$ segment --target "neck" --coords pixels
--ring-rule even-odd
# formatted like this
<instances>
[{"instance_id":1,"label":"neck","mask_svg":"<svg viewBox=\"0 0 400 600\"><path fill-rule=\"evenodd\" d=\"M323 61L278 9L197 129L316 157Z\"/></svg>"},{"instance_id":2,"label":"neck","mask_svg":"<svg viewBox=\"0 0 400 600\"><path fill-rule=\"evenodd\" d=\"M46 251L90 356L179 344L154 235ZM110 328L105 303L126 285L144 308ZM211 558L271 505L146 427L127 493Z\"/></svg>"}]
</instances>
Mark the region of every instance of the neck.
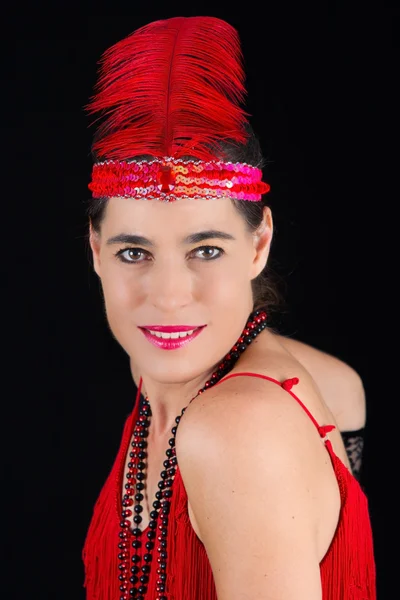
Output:
<instances>
[{"instance_id":1,"label":"neck","mask_svg":"<svg viewBox=\"0 0 400 600\"><path fill-rule=\"evenodd\" d=\"M197 394L211 375L212 371L206 373L191 381L182 383L163 383L157 382L149 378L144 374L142 380L142 394L147 397L152 412L151 423L151 437L157 438L161 437L170 432L175 423L176 417L181 415L182 409L186 407Z\"/></svg>"}]
</instances>

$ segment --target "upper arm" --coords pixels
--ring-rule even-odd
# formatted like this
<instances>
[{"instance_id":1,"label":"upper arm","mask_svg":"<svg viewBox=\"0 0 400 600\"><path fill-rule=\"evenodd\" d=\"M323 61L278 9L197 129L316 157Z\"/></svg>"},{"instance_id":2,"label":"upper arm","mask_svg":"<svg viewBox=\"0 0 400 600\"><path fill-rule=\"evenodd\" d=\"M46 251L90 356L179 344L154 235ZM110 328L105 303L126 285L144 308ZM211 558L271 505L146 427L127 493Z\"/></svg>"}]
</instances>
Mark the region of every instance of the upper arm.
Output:
<instances>
[{"instance_id":1,"label":"upper arm","mask_svg":"<svg viewBox=\"0 0 400 600\"><path fill-rule=\"evenodd\" d=\"M266 384L272 386L268 393L268 404L263 397L259 402L237 395L210 407L195 409L187 420L182 419L177 436L177 454L184 484L212 569L219 600L317 600L321 598L320 574L316 543L315 504L314 488L309 473L309 465L314 451L303 438L304 415L299 413L294 420L288 415L287 394L272 384ZM271 410L270 403L271 395L277 396L279 401Z\"/></svg>"},{"instance_id":2,"label":"upper arm","mask_svg":"<svg viewBox=\"0 0 400 600\"><path fill-rule=\"evenodd\" d=\"M365 426L366 416L366 403L365 392L362 380L356 370L343 361L318 349L297 340L279 336L281 343L308 371L317 385L325 402L332 413L338 426L341 431L352 431L357 430Z\"/></svg>"}]
</instances>

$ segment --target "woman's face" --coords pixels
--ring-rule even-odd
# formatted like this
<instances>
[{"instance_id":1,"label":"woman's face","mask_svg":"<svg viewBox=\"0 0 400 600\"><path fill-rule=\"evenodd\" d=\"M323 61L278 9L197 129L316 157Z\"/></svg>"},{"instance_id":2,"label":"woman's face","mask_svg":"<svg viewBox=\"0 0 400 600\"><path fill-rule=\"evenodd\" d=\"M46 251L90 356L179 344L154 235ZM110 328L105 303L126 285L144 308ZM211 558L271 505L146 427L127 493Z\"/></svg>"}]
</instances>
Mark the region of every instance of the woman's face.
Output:
<instances>
[{"instance_id":1,"label":"woman's face","mask_svg":"<svg viewBox=\"0 0 400 600\"><path fill-rule=\"evenodd\" d=\"M264 222L256 234L249 232L245 222L229 199L207 200L195 200L183 199L170 203L119 198L110 198L99 234L90 231L95 270L101 279L108 322L114 336L137 366L139 372L165 383L183 383L210 372L237 340L253 306L251 282L262 270L267 260L272 232L272 222L269 210L265 209ZM172 327L178 331L160 332L158 327ZM183 326L193 332L188 335L178 328Z\"/></svg>"}]
</instances>

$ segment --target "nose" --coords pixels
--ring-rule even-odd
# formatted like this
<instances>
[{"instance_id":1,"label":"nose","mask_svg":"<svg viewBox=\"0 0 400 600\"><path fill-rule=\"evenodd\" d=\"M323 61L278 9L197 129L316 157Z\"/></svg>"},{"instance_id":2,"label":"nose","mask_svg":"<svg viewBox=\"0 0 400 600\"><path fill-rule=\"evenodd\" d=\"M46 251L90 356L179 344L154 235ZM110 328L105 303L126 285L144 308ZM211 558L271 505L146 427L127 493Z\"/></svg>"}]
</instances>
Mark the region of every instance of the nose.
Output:
<instances>
[{"instance_id":1,"label":"nose","mask_svg":"<svg viewBox=\"0 0 400 600\"><path fill-rule=\"evenodd\" d=\"M161 312L168 313L176 313L177 310L187 305L192 301L193 275L185 264L179 264L175 259L171 259L154 266L150 275L151 279L149 289L149 299L153 305Z\"/></svg>"}]
</instances>

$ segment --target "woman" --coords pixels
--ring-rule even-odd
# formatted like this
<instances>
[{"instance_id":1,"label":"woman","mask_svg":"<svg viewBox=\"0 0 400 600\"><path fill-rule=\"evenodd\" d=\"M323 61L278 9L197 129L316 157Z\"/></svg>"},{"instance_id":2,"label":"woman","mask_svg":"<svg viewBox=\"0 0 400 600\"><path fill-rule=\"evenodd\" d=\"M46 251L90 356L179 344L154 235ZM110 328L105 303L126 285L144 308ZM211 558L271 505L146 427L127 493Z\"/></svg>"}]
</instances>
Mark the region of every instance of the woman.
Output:
<instances>
[{"instance_id":1,"label":"woman","mask_svg":"<svg viewBox=\"0 0 400 600\"><path fill-rule=\"evenodd\" d=\"M262 179L260 150L241 104L246 93L237 31L223 21L208 16L155 21L112 47L104 56L100 80L89 110L105 118L94 139L95 162L91 180L90 238L95 270L101 280L108 323L113 335L136 364L146 393L126 422L120 451L95 507L84 548L87 600L162 600L293 599L375 598L375 566L367 501L350 468L340 433L310 374L268 329L264 298L259 297L259 282L268 258L273 232L272 213L263 200L270 187Z\"/></svg>"}]
</instances>

